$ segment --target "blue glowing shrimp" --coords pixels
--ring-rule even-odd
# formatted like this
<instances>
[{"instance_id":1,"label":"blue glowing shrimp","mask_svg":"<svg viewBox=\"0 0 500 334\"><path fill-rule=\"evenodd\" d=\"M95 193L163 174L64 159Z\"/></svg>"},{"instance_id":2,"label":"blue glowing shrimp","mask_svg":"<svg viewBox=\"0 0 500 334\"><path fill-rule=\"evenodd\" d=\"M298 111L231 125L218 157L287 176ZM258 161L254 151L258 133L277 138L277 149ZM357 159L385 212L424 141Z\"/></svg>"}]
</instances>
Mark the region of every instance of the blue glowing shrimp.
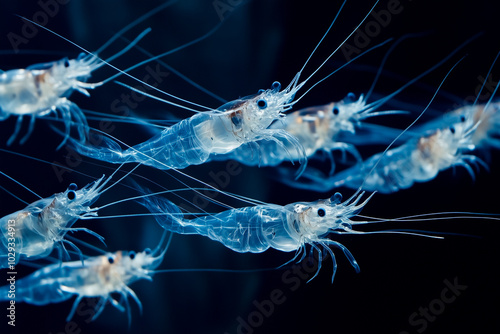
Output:
<instances>
[{"instance_id":1,"label":"blue glowing shrimp","mask_svg":"<svg viewBox=\"0 0 500 334\"><path fill-rule=\"evenodd\" d=\"M283 129L288 133L297 138L304 148L306 154L309 159L319 151L324 151L328 156L332 164L331 172L332 174L335 166L331 150L341 150L343 154L348 153L352 155L358 163L363 161L355 146L347 142L348 137L355 137L360 122L366 118L391 113L398 113L397 111L377 112L372 112L374 108L373 104L367 104L363 94L357 100L353 93L349 93L345 99L325 105L306 108L290 113L283 119L272 124L270 128L275 129ZM276 166L289 159L293 161L303 158L297 155L298 150L280 149L279 144L286 147L287 143L272 141L259 141L256 146L252 143L240 147L225 155L214 156L212 160L220 160L233 159L247 165L270 166ZM399 130L379 126L376 131L377 135L364 133L365 144L388 143L399 134ZM371 125L362 124L365 129Z\"/></svg>"},{"instance_id":2,"label":"blue glowing shrimp","mask_svg":"<svg viewBox=\"0 0 500 334\"><path fill-rule=\"evenodd\" d=\"M439 172L454 166L463 166L473 178L474 172L470 165L477 164L485 164L478 157L468 153L476 148L472 139L478 124L472 117L461 117L458 122L445 128L435 130L422 136L411 139L399 147L372 156L363 163L342 171L326 179L320 171L309 170L304 176L310 182L296 183L290 183L291 185L324 192L337 187L343 186L355 189L361 186L364 190L390 193L411 187L416 182L424 182L434 179Z\"/></svg>"},{"instance_id":3,"label":"blue glowing shrimp","mask_svg":"<svg viewBox=\"0 0 500 334\"><path fill-rule=\"evenodd\" d=\"M24 116L30 116L29 128L25 136L20 140L21 144L25 143L33 131L36 118L45 116L51 113L60 113L65 124L65 139L58 147L62 147L69 136L72 117L75 123L79 125L78 129L80 140L83 140L88 133L88 127L86 119L79 107L68 99L71 94L75 90L89 97L88 89L94 89L105 82L90 83L86 82L94 71L126 52L152 29L148 28L124 49L104 61L97 56L101 49L95 53L81 54L77 59L70 59L66 58L52 62L32 65L24 69L15 69L0 73L0 121L12 116L18 117L14 132L8 140L7 145L12 145L20 131Z\"/></svg>"},{"instance_id":4,"label":"blue glowing shrimp","mask_svg":"<svg viewBox=\"0 0 500 334\"><path fill-rule=\"evenodd\" d=\"M142 304L133 290L127 286L140 279L152 280L153 272L162 262L166 249L160 252L158 247L152 252L149 248L140 253L121 251L84 259L84 263L77 261L58 263L50 265L38 270L30 275L15 282L15 292L11 291L9 285L0 287L0 302L15 299L16 302L23 302L35 305L43 305L65 301L76 295L77 297L68 316L67 321L71 320L81 300L85 297L99 297L99 302L94 313L92 320L98 317L105 307L108 301L122 312L126 309L130 325L130 308L127 298L129 294L134 299L142 312ZM119 293L122 298L118 301L111 297L111 293Z\"/></svg>"},{"instance_id":5,"label":"blue glowing shrimp","mask_svg":"<svg viewBox=\"0 0 500 334\"><path fill-rule=\"evenodd\" d=\"M304 149L297 139L282 129L273 129L268 127L272 122L284 116L283 112L291 108L293 96L299 87L291 84L281 92L279 83L275 82L271 89L265 90L254 96L239 99L226 104L210 112L199 113L174 125L163 130L160 134L145 142L129 148L123 151L117 142L107 137L102 137L104 145L100 147L92 147L74 140L70 140L77 152L96 159L113 163L137 162L152 166L159 169L181 169L191 165L201 164L209 160L211 155L226 154L244 144L262 140L268 140L276 142L278 146L285 147L280 139L292 145L301 163L305 165L306 161Z\"/></svg>"},{"instance_id":6,"label":"blue glowing shrimp","mask_svg":"<svg viewBox=\"0 0 500 334\"><path fill-rule=\"evenodd\" d=\"M270 248L286 252L296 251L294 259L302 255L302 260L306 254L306 246L309 245L318 252L319 263L315 277L321 268L321 262L323 257L322 250L326 250L331 257L334 265L332 279L333 280L336 270L335 256L329 246L335 246L342 250L356 271L359 271L359 266L350 251L339 242L326 238L327 233L357 233L351 229L352 224L362 223L350 220L365 206L371 196L358 205L364 193L359 193L342 203L341 193L337 193L329 199L319 200L312 202L298 202L283 206L271 204L259 205L229 210L216 214L187 219L177 206L165 198L150 194L142 197L141 202L155 217L159 224L168 231L181 234L195 234L202 235L219 242L234 251L241 253L249 252L260 253Z\"/></svg>"},{"instance_id":7,"label":"blue glowing shrimp","mask_svg":"<svg viewBox=\"0 0 500 334\"><path fill-rule=\"evenodd\" d=\"M2 238L0 245L0 268L6 268L17 263L21 260L33 260L45 257L51 253L55 246L59 247L60 256L62 251L66 252L64 245L65 243L81 253L73 243L64 239L67 231L83 231L95 236L103 242L102 237L87 228L73 228L72 226L80 217L97 216L97 209L88 207L103 193L103 189L109 180L105 180L104 176L94 182L80 189L74 183L70 184L67 190L47 198L43 198L32 203L25 208L10 214L0 219L0 230ZM15 246L15 259L9 255L9 246Z\"/></svg>"}]
</instances>

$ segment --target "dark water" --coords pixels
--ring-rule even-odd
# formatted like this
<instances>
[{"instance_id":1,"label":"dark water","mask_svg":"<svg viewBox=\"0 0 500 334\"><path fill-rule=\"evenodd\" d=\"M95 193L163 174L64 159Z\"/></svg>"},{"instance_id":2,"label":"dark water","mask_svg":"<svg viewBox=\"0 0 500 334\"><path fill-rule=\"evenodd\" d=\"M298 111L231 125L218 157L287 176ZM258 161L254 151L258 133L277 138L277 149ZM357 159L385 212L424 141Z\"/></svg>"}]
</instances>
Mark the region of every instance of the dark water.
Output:
<instances>
[{"instance_id":1,"label":"dark water","mask_svg":"<svg viewBox=\"0 0 500 334\"><path fill-rule=\"evenodd\" d=\"M450 221L427 221L402 227L472 235L466 236L449 235L443 240L397 235L348 236L337 239L349 248L362 268L357 275L341 252L336 251L339 271L331 285L332 261L326 260L317 278L306 284L315 271L307 261L282 269L251 273L186 272L157 274L150 283L144 280L130 285L144 305L142 315L131 297L132 325L128 328L126 315L108 304L97 320L90 322L93 301L85 300L70 323L65 321L74 301L40 307L16 303L16 329L18 333L318 333L490 333L498 331L498 262L497 222L475 219L457 219ZM222 26L207 39L164 58L168 64L226 101L252 94L278 80L286 85L301 67L340 7L340 1L217 1L181 0L124 34L129 41L149 26L153 30L139 44L155 55L200 37L224 19ZM472 100L500 46L494 5L486 1L439 1L399 1L380 1L375 13L310 82L315 82L356 54L390 38L425 32L426 36L405 40L390 56L374 92L379 96L388 94L435 64L476 33L484 32L451 59L395 99L410 104L413 118L424 108L449 69L463 56L467 55L446 81L427 118ZM95 50L120 29L162 1L72 1L56 2L1 1L0 69L7 70L58 59L62 56L76 57L80 50L45 30L31 31L13 13L42 22L49 28L89 50ZM462 167L443 172L434 180L394 195L376 194L362 212L368 216L395 217L432 212L459 211L498 213L498 151L484 156L491 169L479 168L475 182ZM50 129L48 121L39 120L29 141L23 147L16 143L8 149L47 161L53 165L1 152L0 169L45 197L66 189L71 181L83 186L103 174L109 175L116 167L77 157L66 148L56 151L60 138ZM332 195L290 189L268 178L272 171L218 162L188 168L183 172L237 194L280 205L298 201L310 201ZM261 254L238 254L202 237L175 235L160 269L188 268L257 269L278 267L293 256L271 250ZM120 115L128 94L133 115L158 119L184 119L193 113L137 96L112 82L91 92L90 99L75 92L71 99L84 109ZM388 46L369 53L319 85L296 105L300 108L339 100L351 91L357 94L367 92ZM131 249L139 251L157 245L161 230L152 218L122 218L79 222L76 226L85 226L106 237L107 250ZM303 72L309 74L345 39L374 4L370 1L348 1L333 29ZM223 103L191 86L170 71L151 63L131 73L141 80L156 70L158 88L194 102L215 108ZM153 131L142 126L88 120L92 127L103 127L130 145L150 138ZM136 173L170 189L185 188L175 177L193 187L201 185L177 173L162 173L143 166ZM223 210L193 193L181 193L185 200L169 197L180 205L196 204L209 212ZM135 195L129 188L118 185L97 201L96 206ZM22 208L23 204L5 192L0 193L1 216ZM123 69L148 57L135 49L112 63ZM101 216L144 212L139 205L129 204L108 208ZM30 203L37 198L3 177L1 185ZM16 124L13 118L0 123L0 141L2 149ZM385 124L404 127L413 119L400 116L379 121ZM101 55L108 57L127 45L120 39ZM116 72L104 67L89 80L102 80ZM213 195L214 199L236 206L246 205L221 195ZM2 314L2 333L15 332ZM137 176L136 180L157 191L161 188ZM34 269L19 266L18 279ZM76 237L98 245L97 241L79 232ZM492 81L499 81L498 64L492 73ZM122 80L133 87L141 85L127 78ZM353 191L340 189L348 197ZM15 45L21 52L11 53ZM90 256L96 253L83 247ZM380 228L394 228L388 223Z\"/></svg>"}]
</instances>

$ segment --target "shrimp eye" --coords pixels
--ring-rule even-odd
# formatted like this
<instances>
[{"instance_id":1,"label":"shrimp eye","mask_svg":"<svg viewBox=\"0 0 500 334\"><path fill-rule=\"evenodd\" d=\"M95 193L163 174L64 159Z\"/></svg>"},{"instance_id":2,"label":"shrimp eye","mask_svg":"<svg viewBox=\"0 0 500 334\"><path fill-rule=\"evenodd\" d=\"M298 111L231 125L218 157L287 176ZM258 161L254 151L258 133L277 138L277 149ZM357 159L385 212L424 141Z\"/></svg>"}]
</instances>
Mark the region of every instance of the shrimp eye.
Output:
<instances>
[{"instance_id":1,"label":"shrimp eye","mask_svg":"<svg viewBox=\"0 0 500 334\"><path fill-rule=\"evenodd\" d=\"M72 190L70 190L67 194L67 196L68 200L72 201L73 200L76 198L76 192Z\"/></svg>"},{"instance_id":2,"label":"shrimp eye","mask_svg":"<svg viewBox=\"0 0 500 334\"><path fill-rule=\"evenodd\" d=\"M466 119L464 115L461 115L460 120L462 123L465 122Z\"/></svg>"},{"instance_id":3,"label":"shrimp eye","mask_svg":"<svg viewBox=\"0 0 500 334\"><path fill-rule=\"evenodd\" d=\"M144 251L145 254L150 255L152 251L151 250L150 248L146 248Z\"/></svg>"},{"instance_id":4,"label":"shrimp eye","mask_svg":"<svg viewBox=\"0 0 500 334\"><path fill-rule=\"evenodd\" d=\"M272 89L275 91L279 91L281 89L281 85L280 82L277 81L273 82L272 87Z\"/></svg>"},{"instance_id":5,"label":"shrimp eye","mask_svg":"<svg viewBox=\"0 0 500 334\"><path fill-rule=\"evenodd\" d=\"M265 92L265 90L263 89L259 89L257 94L260 94Z\"/></svg>"},{"instance_id":6,"label":"shrimp eye","mask_svg":"<svg viewBox=\"0 0 500 334\"><path fill-rule=\"evenodd\" d=\"M66 68L70 66L70 63L68 59L65 59L64 61L64 65Z\"/></svg>"},{"instance_id":7,"label":"shrimp eye","mask_svg":"<svg viewBox=\"0 0 500 334\"><path fill-rule=\"evenodd\" d=\"M261 109L265 109L267 107L267 103L266 100L262 99L259 99L257 102L257 106Z\"/></svg>"},{"instance_id":8,"label":"shrimp eye","mask_svg":"<svg viewBox=\"0 0 500 334\"><path fill-rule=\"evenodd\" d=\"M338 115L340 111L338 107L333 107L332 111L334 115Z\"/></svg>"},{"instance_id":9,"label":"shrimp eye","mask_svg":"<svg viewBox=\"0 0 500 334\"><path fill-rule=\"evenodd\" d=\"M77 58L79 60L80 60L86 57L86 53L83 52L79 54Z\"/></svg>"},{"instance_id":10,"label":"shrimp eye","mask_svg":"<svg viewBox=\"0 0 500 334\"><path fill-rule=\"evenodd\" d=\"M454 127L450 127L449 129L452 134L455 134L455 128Z\"/></svg>"},{"instance_id":11,"label":"shrimp eye","mask_svg":"<svg viewBox=\"0 0 500 334\"><path fill-rule=\"evenodd\" d=\"M351 101L351 102L356 100L356 95L354 93L350 92L347 95L347 100Z\"/></svg>"},{"instance_id":12,"label":"shrimp eye","mask_svg":"<svg viewBox=\"0 0 500 334\"><path fill-rule=\"evenodd\" d=\"M133 259L135 258L136 254L134 251L130 251L129 254L130 259L134 260Z\"/></svg>"},{"instance_id":13,"label":"shrimp eye","mask_svg":"<svg viewBox=\"0 0 500 334\"><path fill-rule=\"evenodd\" d=\"M111 264L115 263L114 262L114 258L110 256L109 258L108 256L108 262Z\"/></svg>"},{"instance_id":14,"label":"shrimp eye","mask_svg":"<svg viewBox=\"0 0 500 334\"><path fill-rule=\"evenodd\" d=\"M75 183L71 183L68 187L69 190L76 190L78 188L76 184Z\"/></svg>"},{"instance_id":15,"label":"shrimp eye","mask_svg":"<svg viewBox=\"0 0 500 334\"><path fill-rule=\"evenodd\" d=\"M326 215L326 211L322 208L319 208L317 212L318 216L323 217Z\"/></svg>"},{"instance_id":16,"label":"shrimp eye","mask_svg":"<svg viewBox=\"0 0 500 334\"><path fill-rule=\"evenodd\" d=\"M338 192L337 192L330 198L331 202L338 203L340 203L342 200L342 195Z\"/></svg>"}]
</instances>

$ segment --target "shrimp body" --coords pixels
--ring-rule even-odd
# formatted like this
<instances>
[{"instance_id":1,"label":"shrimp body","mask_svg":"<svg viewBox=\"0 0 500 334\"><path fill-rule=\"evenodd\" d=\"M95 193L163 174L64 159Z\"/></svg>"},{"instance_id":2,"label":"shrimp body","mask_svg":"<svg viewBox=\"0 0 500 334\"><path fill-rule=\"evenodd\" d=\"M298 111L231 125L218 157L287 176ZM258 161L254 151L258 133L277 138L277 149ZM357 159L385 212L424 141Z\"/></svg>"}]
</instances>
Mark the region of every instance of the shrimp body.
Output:
<instances>
[{"instance_id":1,"label":"shrimp body","mask_svg":"<svg viewBox=\"0 0 500 334\"><path fill-rule=\"evenodd\" d=\"M358 204L362 194L352 201L341 202L341 195L337 193L329 199L320 200L313 202L299 202L282 206L270 204L228 210L218 214L204 216L192 219L186 219L177 206L166 199L157 196L142 198L142 204L152 212L160 225L169 231L181 234L195 234L202 235L219 242L234 251L241 253L249 252L260 253L270 248L285 252L296 251L297 257L300 252L305 252L306 244L318 251L321 263L322 252L318 245L327 250L334 260L333 252L327 245L332 245L342 249L355 269L359 271L359 266L345 246L325 237L329 233L337 233L341 231L350 231L351 225L351 218L360 211L367 201Z\"/></svg>"},{"instance_id":2,"label":"shrimp body","mask_svg":"<svg viewBox=\"0 0 500 334\"><path fill-rule=\"evenodd\" d=\"M414 138L397 148L372 156L362 164L345 170L333 176L327 181L323 181L322 186L325 192L330 188L342 186L356 189L362 185L364 190L373 191L379 191L383 193L390 193L411 187L416 182L424 182L434 179L439 172L454 166L463 166L474 177L474 172L469 164L482 162L475 156L467 153L475 148L472 138L477 126L473 119L463 117L460 121L446 128L435 130L428 134L418 138Z\"/></svg>"},{"instance_id":3,"label":"shrimp body","mask_svg":"<svg viewBox=\"0 0 500 334\"><path fill-rule=\"evenodd\" d=\"M334 102L324 105L306 108L288 114L284 119L275 122L271 125L271 129L282 129L296 138L304 148L307 157L311 158L319 151L323 151L329 156L332 163L332 173L334 169L334 161L331 151L336 150L351 154L358 163L362 161L361 157L354 145L349 143L349 137L354 137L363 119L373 115L369 113L373 108L366 104L366 100L362 94L357 100L353 94L349 93L346 98L338 102ZM244 145L225 155L212 157L216 160L233 159L247 165L276 166L287 160L295 161L300 160L299 151L288 149L287 144L274 141L259 141L258 146ZM377 135L378 140L384 143L388 141L388 137L392 139L393 130L387 136ZM382 133L392 130L388 128L378 132ZM373 144L373 138L367 142ZM280 145L286 149L280 149ZM374 136L367 134L370 138Z\"/></svg>"},{"instance_id":4,"label":"shrimp body","mask_svg":"<svg viewBox=\"0 0 500 334\"><path fill-rule=\"evenodd\" d=\"M77 191L76 184L71 184L66 191L54 195L50 197L41 199L32 203L22 210L10 214L0 219L0 230L2 237L0 245L0 267L5 268L14 263L8 263L8 244L15 240L15 264L22 260L33 260L48 256L56 245L64 247L62 243L66 243L75 248L72 243L63 239L69 230L81 230L102 238L93 232L84 228L72 228L73 224L82 216L96 216L95 210L89 207L97 199L104 184L102 178ZM15 236L9 234L9 226L14 226Z\"/></svg>"},{"instance_id":5,"label":"shrimp body","mask_svg":"<svg viewBox=\"0 0 500 334\"><path fill-rule=\"evenodd\" d=\"M289 87L280 92L280 84L275 82L272 88L261 92L255 96L239 99L226 104L215 110L197 114L166 129L156 136L145 142L124 150L112 139L103 136L104 145L99 147L89 146L74 140L69 140L79 153L96 159L113 163L137 162L152 166L159 169L184 168L190 165L197 165L208 161L212 156L225 155L243 145L263 140L276 142L282 145L280 139L291 144L301 162L305 162L305 152L297 139L282 129L273 129L269 127L274 121L284 116L283 111L287 109L287 105L293 97Z\"/></svg>"},{"instance_id":6,"label":"shrimp body","mask_svg":"<svg viewBox=\"0 0 500 334\"><path fill-rule=\"evenodd\" d=\"M79 303L83 297L97 297L101 299L94 317L95 319L105 307L107 301L111 301L114 306L123 311L123 305L111 297L110 293L118 293L126 299L129 294L141 306L140 301L128 285L140 279L146 279L151 280L152 270L157 268L163 258L163 253L156 257L148 249L140 253L120 251L86 259L84 263L77 261L58 263L47 266L22 279L16 280L15 302L23 302L35 305L45 305L51 303L58 303L69 299L75 295L77 296L67 320L71 319ZM0 301L8 300L9 286L2 286L0 290Z\"/></svg>"},{"instance_id":7,"label":"shrimp body","mask_svg":"<svg viewBox=\"0 0 500 334\"><path fill-rule=\"evenodd\" d=\"M9 138L8 145L12 144L20 130L22 120L25 115L31 117L30 127L27 134L22 138L21 143L25 142L33 130L36 117L42 117L52 112L61 114L66 126L66 132L69 136L69 126L73 117L76 123L80 125L78 131L82 141L88 129L85 117L77 105L67 99L75 89L84 95L89 96L88 90L98 86L102 83L86 83L85 81L90 77L90 73L104 64L96 55L82 55L76 59L65 58L58 61L32 65L25 69L16 69L7 71L0 74L0 120L7 119L10 115L19 117L14 134Z\"/></svg>"}]
</instances>

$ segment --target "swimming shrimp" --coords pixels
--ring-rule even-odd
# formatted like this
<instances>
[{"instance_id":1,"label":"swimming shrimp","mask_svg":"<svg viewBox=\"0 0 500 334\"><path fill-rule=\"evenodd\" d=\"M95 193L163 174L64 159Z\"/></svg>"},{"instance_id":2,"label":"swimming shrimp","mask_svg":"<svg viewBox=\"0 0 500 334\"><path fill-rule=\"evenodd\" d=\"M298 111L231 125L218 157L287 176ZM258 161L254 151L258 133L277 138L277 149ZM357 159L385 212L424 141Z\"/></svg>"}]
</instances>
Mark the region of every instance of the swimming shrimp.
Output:
<instances>
[{"instance_id":1,"label":"swimming shrimp","mask_svg":"<svg viewBox=\"0 0 500 334\"><path fill-rule=\"evenodd\" d=\"M102 177L78 190L77 185L73 183L64 191L47 198L43 198L32 203L25 208L10 214L0 219L0 228L2 239L0 246L0 268L5 268L18 263L21 259L30 261L48 256L56 246L60 247L58 252L65 251L64 243L81 253L71 241L64 239L67 232L72 231L84 231L103 241L101 236L86 228L75 228L71 226L81 217L97 216L97 210L89 207L104 192L103 188L110 179ZM13 244L15 248L15 259L8 254L9 247ZM14 234L10 233L12 229L8 227L14 227Z\"/></svg>"},{"instance_id":2,"label":"swimming shrimp","mask_svg":"<svg viewBox=\"0 0 500 334\"><path fill-rule=\"evenodd\" d=\"M15 69L0 73L0 120L4 120L11 116L18 116L14 132L8 140L7 145L11 145L17 137L20 131L24 116L30 117L29 127L25 136L20 140L21 144L25 143L33 131L36 118L45 116L51 113L60 113L65 124L65 139L58 147L62 147L69 136L72 117L75 123L79 125L78 129L80 140L83 140L88 132L88 126L84 115L78 106L68 99L73 91L77 91L86 96L90 96L88 89L94 89L105 82L90 83L86 82L94 71L126 52L148 33L152 29L148 28L124 49L104 61L97 56L101 49L94 53L86 54L82 53L77 59L64 58L60 60L46 63L32 65L24 69Z\"/></svg>"},{"instance_id":3,"label":"swimming shrimp","mask_svg":"<svg viewBox=\"0 0 500 334\"><path fill-rule=\"evenodd\" d=\"M15 299L16 302L23 302L35 305L43 305L65 301L76 295L72 308L66 320L70 321L74 314L80 301L85 297L98 297L99 301L94 314L92 320L98 317L105 307L108 301L120 311L127 309L127 313L130 326L130 309L127 297L131 296L136 302L142 312L142 305L138 297L128 285L141 279L152 280L153 271L161 264L167 247L162 252L159 247L153 251L147 249L139 253L123 251L119 251L85 259L84 263L77 261L58 263L47 266L24 278L16 280L15 292L10 291L8 285L0 288L0 302ZM120 293L120 302L112 297L110 293Z\"/></svg>"},{"instance_id":4,"label":"swimming shrimp","mask_svg":"<svg viewBox=\"0 0 500 334\"><path fill-rule=\"evenodd\" d=\"M371 196L359 204L364 193L360 193L342 203L342 197L340 193L336 193L331 198L312 202L298 202L283 206L271 204L260 205L228 210L217 214L203 216L191 219L185 218L179 207L163 197L148 195L141 198L140 203L146 207L155 217L159 224L168 231L183 234L195 234L202 235L219 242L234 251L241 253L249 252L254 253L261 253L270 248L285 252L296 251L294 259L299 257L302 252L302 260L306 254L306 246L309 245L318 252L319 263L315 277L321 268L321 263L324 249L331 255L334 266L332 280L336 271L335 256L329 246L335 246L342 250L356 271L359 271L359 266L350 251L339 242L326 238L327 233L353 232L351 226L357 223L351 220L365 205Z\"/></svg>"},{"instance_id":5,"label":"swimming shrimp","mask_svg":"<svg viewBox=\"0 0 500 334\"><path fill-rule=\"evenodd\" d=\"M311 181L303 184L294 184L294 186L323 191L342 186L356 189L361 186L368 191L378 191L384 193L390 193L411 187L415 182L424 182L434 179L439 172L454 166L463 166L473 178L474 172L470 165L479 164L485 164L480 158L468 153L476 148L472 139L478 124L471 118L462 117L460 121L448 127L432 131L425 135L411 139L404 144L387 152L374 155L361 164L344 170L329 178L325 179L320 172L309 171L305 177Z\"/></svg>"},{"instance_id":6,"label":"swimming shrimp","mask_svg":"<svg viewBox=\"0 0 500 334\"><path fill-rule=\"evenodd\" d=\"M325 105L306 108L290 113L283 119L272 124L269 128L276 129L283 129L291 135L297 138L304 148L306 156L310 158L319 151L326 152L332 164L331 172L332 174L335 166L332 154L332 150L341 150L343 154L349 153L359 162L363 161L355 146L340 139L341 136L347 137L346 133L355 135L358 126L363 119L374 116L397 113L397 111L377 112L370 112L374 109L372 104L367 104L363 94L358 99L353 93L349 93L343 100ZM259 141L256 148L251 145L243 145L227 154L214 156L212 160L221 160L232 159L248 165L269 166L276 166L288 159L293 160L298 160L302 157L297 155L298 150L282 150L276 141ZM392 139L397 135L394 129L382 127L378 128L381 134L376 136L372 134L370 138L375 137L384 143ZM373 139L366 143L374 143ZM281 143L285 148L287 143Z\"/></svg>"},{"instance_id":7,"label":"swimming shrimp","mask_svg":"<svg viewBox=\"0 0 500 334\"><path fill-rule=\"evenodd\" d=\"M296 79L288 87L280 92L281 85L276 81L271 88L253 96L239 99L226 104L210 112L199 113L174 125L163 130L160 134L145 142L129 148L123 151L117 142L107 137L103 137L104 146L98 147L92 147L74 140L70 141L79 153L96 159L113 163L137 162L152 166L159 169L181 169L191 165L201 164L209 160L211 155L226 154L244 144L261 140L270 140L276 142L279 147L285 147L280 139L292 144L296 156L302 164L306 164L306 155L302 146L297 139L282 129L272 129L268 126L275 120L284 116L283 112L291 108L293 96L302 84L295 88Z\"/></svg>"}]
</instances>

